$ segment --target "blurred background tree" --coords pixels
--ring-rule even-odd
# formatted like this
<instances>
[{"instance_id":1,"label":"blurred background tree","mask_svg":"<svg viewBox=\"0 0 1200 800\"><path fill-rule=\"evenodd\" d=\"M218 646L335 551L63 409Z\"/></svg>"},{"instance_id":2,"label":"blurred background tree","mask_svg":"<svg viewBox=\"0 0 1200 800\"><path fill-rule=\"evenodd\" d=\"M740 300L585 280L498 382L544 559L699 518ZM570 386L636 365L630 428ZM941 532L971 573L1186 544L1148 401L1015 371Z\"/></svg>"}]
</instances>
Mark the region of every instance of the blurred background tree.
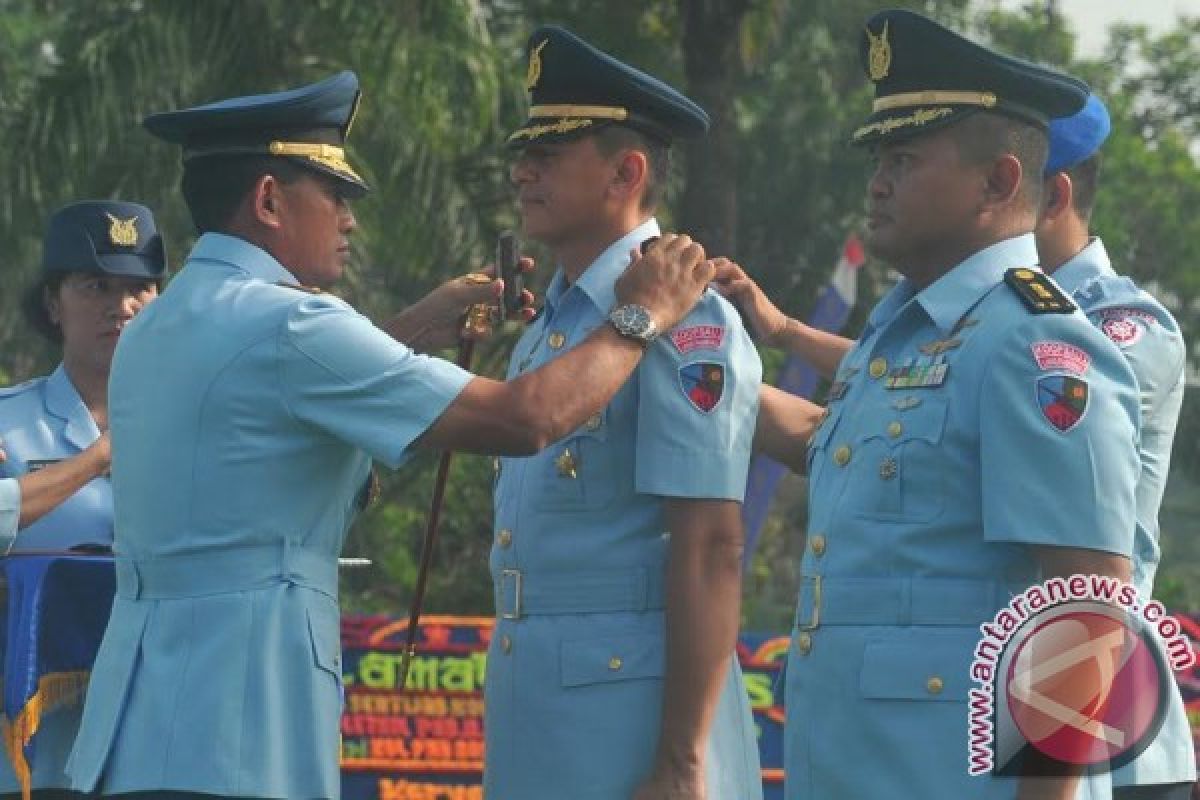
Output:
<instances>
[{"instance_id":1,"label":"blurred background tree","mask_svg":"<svg viewBox=\"0 0 1200 800\"><path fill-rule=\"evenodd\" d=\"M504 138L523 116L524 39L538 23L562 23L616 55L680 86L712 112L715 127L708 139L679 148L665 223L701 237L713 254L729 254L745 265L790 314L805 318L848 233L860 226L868 158L845 142L869 104L870 88L858 64L857 39L863 20L880 5L866 0L653 0L599 5L585 0L218 0L0 0L0 171L10 187L0 198L0 240L6 244L9 291L0 296L0 381L13 382L50 371L55 356L23 325L16 298L37 273L43 220L59 205L84 197L123 197L153 206L168 235L172 261L178 267L194 239L178 190L179 154L139 128L144 114L225 96L285 88L349 67L358 72L366 95L348 147L375 191L356 205L355 260L338 292L377 320L407 304L444 278L488 262L497 232L516 225ZM1072 26L1045 1L1007 12L979 0L902 2L1019 55L1065 67L1088 78L1109 104L1114 120L1095 222L1118 266L1157 293L1176 312L1191 342L1200 334L1200 78L1200 19L1181 19L1174 31L1156 35L1138 26L1116 26L1100 58L1078 58ZM384 494L351 531L346 553L372 557L373 567L346 573L343 589L348 610L403 613L410 596L435 459L425 456L384 479ZM491 459L465 456L455 460L429 607L445 612L488 613L491 601L486 562L491 539ZM1159 592L1174 605L1200 609L1200 407L1194 388L1185 402L1163 522L1166 557ZM795 595L796 531L804 528L805 482L795 475L784 482L747 580L746 625L758 629L786 629ZM856 333L874 300L894 278L881 265L867 262L848 333ZM501 375L514 330L479 348L476 369ZM529 248L541 261L539 285L553 272L542 252ZM769 378L781 359L764 352Z\"/></svg>"}]
</instances>

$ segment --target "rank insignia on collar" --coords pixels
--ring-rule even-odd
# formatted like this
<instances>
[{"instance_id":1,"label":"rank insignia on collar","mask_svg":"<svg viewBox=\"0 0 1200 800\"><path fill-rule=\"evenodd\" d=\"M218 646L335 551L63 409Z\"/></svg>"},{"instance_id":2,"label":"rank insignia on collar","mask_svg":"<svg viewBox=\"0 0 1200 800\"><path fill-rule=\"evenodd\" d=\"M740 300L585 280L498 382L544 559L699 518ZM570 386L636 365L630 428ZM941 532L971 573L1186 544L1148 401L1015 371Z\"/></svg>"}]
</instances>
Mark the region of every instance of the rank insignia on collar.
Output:
<instances>
[{"instance_id":1,"label":"rank insignia on collar","mask_svg":"<svg viewBox=\"0 0 1200 800\"><path fill-rule=\"evenodd\" d=\"M721 400L724 384L724 365L712 362L696 362L681 366L679 370L680 384L684 394L695 408L706 413L711 412Z\"/></svg>"},{"instance_id":2,"label":"rank insignia on collar","mask_svg":"<svg viewBox=\"0 0 1200 800\"><path fill-rule=\"evenodd\" d=\"M136 246L138 239L136 224L137 216L123 220L109 213L104 212L110 221L108 234L111 244L119 246Z\"/></svg>"},{"instance_id":3,"label":"rank insignia on collar","mask_svg":"<svg viewBox=\"0 0 1200 800\"><path fill-rule=\"evenodd\" d=\"M1037 394L1038 402L1044 417L1060 432L1066 432L1075 427L1085 414L1088 402L1089 390L1087 382L1081 378L1065 375L1051 375L1040 377L1037 382Z\"/></svg>"},{"instance_id":4,"label":"rank insignia on collar","mask_svg":"<svg viewBox=\"0 0 1200 800\"><path fill-rule=\"evenodd\" d=\"M1072 313L1077 306L1067 297L1056 283L1042 272L1026 268L1016 268L1005 271L1004 282L1013 289L1027 308L1035 314L1054 313Z\"/></svg>"}]
</instances>

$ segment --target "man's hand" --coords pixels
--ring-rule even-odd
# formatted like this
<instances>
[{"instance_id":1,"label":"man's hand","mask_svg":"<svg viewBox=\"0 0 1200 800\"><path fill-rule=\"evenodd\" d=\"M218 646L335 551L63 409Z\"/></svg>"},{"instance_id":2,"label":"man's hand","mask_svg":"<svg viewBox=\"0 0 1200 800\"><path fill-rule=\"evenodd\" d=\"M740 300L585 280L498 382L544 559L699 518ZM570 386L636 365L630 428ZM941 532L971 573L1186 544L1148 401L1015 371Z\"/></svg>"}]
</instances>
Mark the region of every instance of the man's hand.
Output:
<instances>
[{"instance_id":1,"label":"man's hand","mask_svg":"<svg viewBox=\"0 0 1200 800\"><path fill-rule=\"evenodd\" d=\"M630 800L706 800L707 796L703 770L696 768L679 771L668 771L657 769L653 775L636 789Z\"/></svg>"},{"instance_id":2,"label":"man's hand","mask_svg":"<svg viewBox=\"0 0 1200 800\"><path fill-rule=\"evenodd\" d=\"M618 304L632 303L644 306L649 312L659 331L670 330L693 309L713 275L713 267L705 258L703 247L685 235L665 234L642 254L635 253L632 263L616 282L616 295Z\"/></svg>"},{"instance_id":3,"label":"man's hand","mask_svg":"<svg viewBox=\"0 0 1200 800\"><path fill-rule=\"evenodd\" d=\"M781 347L782 337L788 325L788 317L775 306L761 289L738 264L724 257L712 259L715 272L714 283L718 292L735 303L746 318L760 341L771 347Z\"/></svg>"},{"instance_id":4,"label":"man's hand","mask_svg":"<svg viewBox=\"0 0 1200 800\"><path fill-rule=\"evenodd\" d=\"M504 284L502 280L494 278L494 268L489 266L477 273L458 277L447 281L383 326L384 330L398 340L416 350L426 351L443 349L454 346L463 338L484 339L492 333L491 321L477 328L465 329L463 323L468 307L478 304L497 305L502 297ZM517 316L523 321L529 321L535 314L533 294L527 290L522 292L522 308ZM519 263L522 272L529 272L535 267L532 258L522 258Z\"/></svg>"}]
</instances>

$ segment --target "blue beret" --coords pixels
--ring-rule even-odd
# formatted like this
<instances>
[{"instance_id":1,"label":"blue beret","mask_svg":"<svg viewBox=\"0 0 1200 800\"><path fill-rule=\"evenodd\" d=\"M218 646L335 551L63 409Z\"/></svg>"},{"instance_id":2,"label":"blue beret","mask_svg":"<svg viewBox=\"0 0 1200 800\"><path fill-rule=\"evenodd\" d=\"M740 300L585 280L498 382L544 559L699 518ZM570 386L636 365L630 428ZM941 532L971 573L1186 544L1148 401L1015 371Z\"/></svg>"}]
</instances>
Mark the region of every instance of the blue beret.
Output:
<instances>
[{"instance_id":1,"label":"blue beret","mask_svg":"<svg viewBox=\"0 0 1200 800\"><path fill-rule=\"evenodd\" d=\"M357 76L352 71L344 71L319 82L291 90L227 99L190 108L151 114L143 122L146 129L158 138L183 146L185 164L200 159L260 154L286 157L305 167L338 179L352 196L364 194L369 187L345 159L344 144L361 97Z\"/></svg>"},{"instance_id":2,"label":"blue beret","mask_svg":"<svg viewBox=\"0 0 1200 800\"><path fill-rule=\"evenodd\" d=\"M592 132L605 125L618 124L633 128L669 144L675 138L691 138L703 136L709 128L709 117L701 107L663 81L625 64L561 27L545 26L535 31L528 40L526 86L530 94L529 120L509 136L508 145L519 147L534 141L562 140Z\"/></svg>"},{"instance_id":3,"label":"blue beret","mask_svg":"<svg viewBox=\"0 0 1200 800\"><path fill-rule=\"evenodd\" d=\"M44 237L42 267L44 272L81 272L102 273L159 280L164 277L167 264L164 242L149 208L139 204L116 201L82 201L61 208L50 217Z\"/></svg>"},{"instance_id":4,"label":"blue beret","mask_svg":"<svg viewBox=\"0 0 1200 800\"><path fill-rule=\"evenodd\" d=\"M1105 105L1096 95L1092 94L1083 109L1072 116L1053 120L1050 124L1050 136L1049 155L1044 173L1047 177L1076 165L1093 155L1107 138L1111 130L1111 121Z\"/></svg>"},{"instance_id":5,"label":"blue beret","mask_svg":"<svg viewBox=\"0 0 1200 800\"><path fill-rule=\"evenodd\" d=\"M1050 119L1072 114L1081 109L1089 91L1087 85L1071 76L992 51L915 12L894 9L879 12L868 20L860 39L860 55L864 70L876 86L872 113L852 137L853 144L866 144L889 138L909 137L953 123L980 110L1005 114L1046 128Z\"/></svg>"}]
</instances>

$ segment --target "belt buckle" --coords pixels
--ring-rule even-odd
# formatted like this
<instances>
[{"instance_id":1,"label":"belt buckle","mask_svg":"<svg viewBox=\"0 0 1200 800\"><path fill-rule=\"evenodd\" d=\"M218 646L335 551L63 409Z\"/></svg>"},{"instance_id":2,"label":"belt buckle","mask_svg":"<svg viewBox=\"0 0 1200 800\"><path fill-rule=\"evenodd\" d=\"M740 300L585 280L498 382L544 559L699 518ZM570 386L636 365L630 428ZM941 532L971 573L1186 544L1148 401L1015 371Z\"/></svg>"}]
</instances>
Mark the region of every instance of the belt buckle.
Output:
<instances>
[{"instance_id":1,"label":"belt buckle","mask_svg":"<svg viewBox=\"0 0 1200 800\"><path fill-rule=\"evenodd\" d=\"M509 578L513 579L513 602L511 611L502 611L500 615L503 620L519 620L521 616L521 601L523 578L521 571L516 569L502 569L501 574L501 598L504 599L506 583Z\"/></svg>"},{"instance_id":2,"label":"belt buckle","mask_svg":"<svg viewBox=\"0 0 1200 800\"><path fill-rule=\"evenodd\" d=\"M801 575L801 589L800 594L802 599L803 593L803 585L806 580L813 582L812 597L812 608L809 620L804 623L798 623L797 628L802 631L812 631L818 629L820 622L820 609L822 598L822 575Z\"/></svg>"}]
</instances>

